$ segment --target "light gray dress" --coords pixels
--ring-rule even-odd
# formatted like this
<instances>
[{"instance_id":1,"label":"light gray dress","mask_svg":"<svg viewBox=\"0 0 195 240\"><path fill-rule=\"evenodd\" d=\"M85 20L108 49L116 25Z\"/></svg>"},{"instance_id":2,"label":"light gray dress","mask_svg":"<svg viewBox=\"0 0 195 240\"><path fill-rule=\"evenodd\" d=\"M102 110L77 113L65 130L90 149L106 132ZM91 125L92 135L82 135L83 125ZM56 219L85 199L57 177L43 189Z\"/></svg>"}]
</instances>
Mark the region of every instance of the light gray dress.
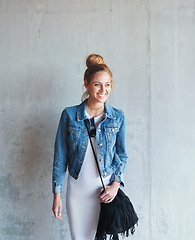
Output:
<instances>
[{"instance_id":1,"label":"light gray dress","mask_svg":"<svg viewBox=\"0 0 195 240\"><path fill-rule=\"evenodd\" d=\"M89 140L87 149L86 154L78 179L76 180L69 175L68 178L66 198L66 208L70 229L71 236L72 240L94 240L95 235L99 218L100 208L100 203L98 199L102 186L100 178L98 172L90 141ZM104 114L94 118L95 125L97 126L100 122ZM108 185L110 182L111 176L107 176L104 180L105 185ZM95 138L92 138L92 143L96 151L96 143ZM92 118L91 117L87 115L88 118Z\"/></svg>"}]
</instances>

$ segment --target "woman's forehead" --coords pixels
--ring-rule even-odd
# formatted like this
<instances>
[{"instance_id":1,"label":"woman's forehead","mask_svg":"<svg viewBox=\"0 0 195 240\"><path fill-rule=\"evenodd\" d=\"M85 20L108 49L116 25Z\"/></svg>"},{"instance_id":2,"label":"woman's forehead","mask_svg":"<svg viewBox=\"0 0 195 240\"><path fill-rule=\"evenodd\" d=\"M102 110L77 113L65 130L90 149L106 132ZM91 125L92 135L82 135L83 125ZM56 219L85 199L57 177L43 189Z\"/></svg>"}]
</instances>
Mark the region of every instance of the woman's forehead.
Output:
<instances>
[{"instance_id":1,"label":"woman's forehead","mask_svg":"<svg viewBox=\"0 0 195 240\"><path fill-rule=\"evenodd\" d=\"M101 82L111 82L111 78L109 74L106 72L97 72L94 76L92 80L90 81L94 82L98 82L96 81Z\"/></svg>"}]
</instances>

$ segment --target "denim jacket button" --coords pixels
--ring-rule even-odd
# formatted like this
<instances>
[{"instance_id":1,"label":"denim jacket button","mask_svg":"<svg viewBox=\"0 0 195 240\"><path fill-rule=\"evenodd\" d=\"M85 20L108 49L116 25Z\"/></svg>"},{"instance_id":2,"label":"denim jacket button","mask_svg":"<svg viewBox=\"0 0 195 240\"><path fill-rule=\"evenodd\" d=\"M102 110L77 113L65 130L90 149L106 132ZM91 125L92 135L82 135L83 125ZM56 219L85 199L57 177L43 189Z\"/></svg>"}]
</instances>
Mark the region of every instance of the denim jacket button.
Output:
<instances>
[{"instance_id":1,"label":"denim jacket button","mask_svg":"<svg viewBox=\"0 0 195 240\"><path fill-rule=\"evenodd\" d=\"M99 146L102 146L102 143L99 143Z\"/></svg>"},{"instance_id":2,"label":"denim jacket button","mask_svg":"<svg viewBox=\"0 0 195 240\"><path fill-rule=\"evenodd\" d=\"M101 132L101 129L99 129L98 132Z\"/></svg>"},{"instance_id":3,"label":"denim jacket button","mask_svg":"<svg viewBox=\"0 0 195 240\"><path fill-rule=\"evenodd\" d=\"M100 159L101 163L103 160L104 159Z\"/></svg>"}]
</instances>

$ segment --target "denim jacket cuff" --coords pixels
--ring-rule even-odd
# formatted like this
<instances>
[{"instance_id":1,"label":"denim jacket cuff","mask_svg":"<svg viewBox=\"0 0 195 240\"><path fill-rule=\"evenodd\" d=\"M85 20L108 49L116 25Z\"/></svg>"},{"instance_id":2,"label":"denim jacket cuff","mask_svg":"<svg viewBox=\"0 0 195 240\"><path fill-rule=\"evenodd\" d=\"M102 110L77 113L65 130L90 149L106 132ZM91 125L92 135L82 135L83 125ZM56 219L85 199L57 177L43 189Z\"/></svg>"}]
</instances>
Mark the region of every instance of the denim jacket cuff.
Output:
<instances>
[{"instance_id":1,"label":"denim jacket cuff","mask_svg":"<svg viewBox=\"0 0 195 240\"><path fill-rule=\"evenodd\" d=\"M120 175L116 175L114 172L111 177L111 182L114 181L120 182L120 185L124 187L125 183L124 185L124 174L123 173Z\"/></svg>"},{"instance_id":2,"label":"denim jacket cuff","mask_svg":"<svg viewBox=\"0 0 195 240\"><path fill-rule=\"evenodd\" d=\"M56 184L54 182L52 188L52 193L62 193L63 191L63 185L59 186L56 186Z\"/></svg>"}]
</instances>

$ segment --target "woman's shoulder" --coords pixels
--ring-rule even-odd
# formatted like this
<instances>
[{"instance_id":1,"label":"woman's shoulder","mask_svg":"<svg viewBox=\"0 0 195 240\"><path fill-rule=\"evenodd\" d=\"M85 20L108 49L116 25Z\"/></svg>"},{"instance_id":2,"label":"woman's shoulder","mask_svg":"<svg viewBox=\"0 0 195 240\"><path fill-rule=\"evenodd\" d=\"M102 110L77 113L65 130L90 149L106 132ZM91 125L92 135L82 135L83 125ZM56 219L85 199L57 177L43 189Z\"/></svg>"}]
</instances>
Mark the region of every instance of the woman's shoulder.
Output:
<instances>
[{"instance_id":1,"label":"woman's shoulder","mask_svg":"<svg viewBox=\"0 0 195 240\"><path fill-rule=\"evenodd\" d=\"M76 105L65 107L63 111L62 110L62 115L67 115L65 114L70 115L74 116L77 115L78 111L83 111L84 107L85 101L82 102Z\"/></svg>"},{"instance_id":2,"label":"woman's shoulder","mask_svg":"<svg viewBox=\"0 0 195 240\"><path fill-rule=\"evenodd\" d=\"M124 111L121 109L119 109L115 107L111 106L107 104L107 108L113 111L113 113L117 116L115 117L124 116Z\"/></svg>"},{"instance_id":3,"label":"woman's shoulder","mask_svg":"<svg viewBox=\"0 0 195 240\"><path fill-rule=\"evenodd\" d=\"M111 105L106 104L106 114L105 112L106 116L110 119L110 122L111 120L113 124L118 124L119 126L125 123L126 123L126 118L124 113L123 110L119 109L115 107L109 106Z\"/></svg>"},{"instance_id":4,"label":"woman's shoulder","mask_svg":"<svg viewBox=\"0 0 195 240\"><path fill-rule=\"evenodd\" d=\"M121 109L117 109L119 108L112 107L115 112L116 113L120 114L124 114L124 111Z\"/></svg>"},{"instance_id":5,"label":"woman's shoulder","mask_svg":"<svg viewBox=\"0 0 195 240\"><path fill-rule=\"evenodd\" d=\"M76 113L77 109L79 105L78 103L77 105L69 106L65 107L62 111L62 115L67 114Z\"/></svg>"}]
</instances>

